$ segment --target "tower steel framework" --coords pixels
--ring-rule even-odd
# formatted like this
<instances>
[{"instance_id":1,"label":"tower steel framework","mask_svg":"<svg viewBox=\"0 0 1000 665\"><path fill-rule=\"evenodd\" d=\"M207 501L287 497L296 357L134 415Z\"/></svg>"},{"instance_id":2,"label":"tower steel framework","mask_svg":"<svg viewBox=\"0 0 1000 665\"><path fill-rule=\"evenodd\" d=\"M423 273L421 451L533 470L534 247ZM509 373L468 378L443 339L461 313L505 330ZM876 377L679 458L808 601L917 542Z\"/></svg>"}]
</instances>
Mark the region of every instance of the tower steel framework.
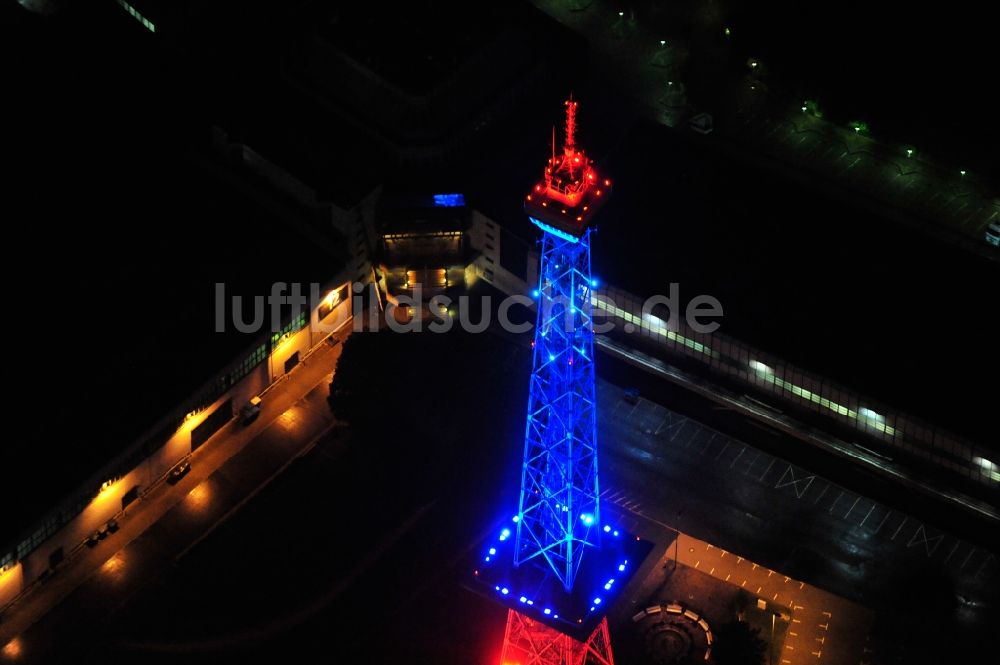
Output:
<instances>
[{"instance_id":1,"label":"tower steel framework","mask_svg":"<svg viewBox=\"0 0 1000 665\"><path fill-rule=\"evenodd\" d=\"M599 499L592 295L596 285L591 273L591 220L610 192L611 181L602 179L575 140L577 101L567 100L564 145L557 155L553 131L552 152L543 177L526 197L525 209L532 222L542 230L539 279L535 295L538 302L520 492L513 552L513 567L540 566L562 587L559 591L571 597L587 552L600 549L602 534L611 530L602 526ZM598 606L602 599L583 597L591 617L600 617L589 636L573 634L516 609L509 610L501 663L527 665L614 665L607 622ZM531 606L531 599L521 595L521 602ZM611 588L613 578L603 588Z\"/></svg>"}]
</instances>

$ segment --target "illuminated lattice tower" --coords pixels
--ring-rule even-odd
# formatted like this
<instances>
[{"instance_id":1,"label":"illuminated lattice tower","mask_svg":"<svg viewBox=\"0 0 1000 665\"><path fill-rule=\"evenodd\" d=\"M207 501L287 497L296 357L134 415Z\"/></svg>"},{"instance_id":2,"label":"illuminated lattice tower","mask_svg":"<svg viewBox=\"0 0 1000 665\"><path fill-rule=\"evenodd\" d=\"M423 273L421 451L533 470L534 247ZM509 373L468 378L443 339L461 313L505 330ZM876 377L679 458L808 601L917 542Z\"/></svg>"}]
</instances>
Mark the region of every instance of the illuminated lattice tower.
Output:
<instances>
[{"instance_id":1,"label":"illuminated lattice tower","mask_svg":"<svg viewBox=\"0 0 1000 665\"><path fill-rule=\"evenodd\" d=\"M537 557L544 558L567 591L572 589L586 549L599 545L600 534L593 334L591 292L592 288L589 223L600 203L607 198L610 181L600 181L589 159L574 143L576 101L567 101L566 106L566 138L562 156L553 154L545 169L544 178L526 198L525 207L531 221L544 231L540 260L537 319L533 348L533 369L530 381L518 524L516 529L515 562L518 566Z\"/></svg>"},{"instance_id":2,"label":"illuminated lattice tower","mask_svg":"<svg viewBox=\"0 0 1000 665\"><path fill-rule=\"evenodd\" d=\"M636 543L612 526L602 523L599 498L592 306L593 302L590 251L591 222L610 192L611 181L600 178L591 161L575 143L577 101L566 101L565 141L561 153L556 152L554 134L552 152L542 179L525 198L525 209L532 222L544 232L541 244L539 282L534 294L538 302L518 513L490 545L475 576L482 586L510 608L501 661L502 665L576 665L613 663L605 609L641 557Z\"/></svg>"}]
</instances>

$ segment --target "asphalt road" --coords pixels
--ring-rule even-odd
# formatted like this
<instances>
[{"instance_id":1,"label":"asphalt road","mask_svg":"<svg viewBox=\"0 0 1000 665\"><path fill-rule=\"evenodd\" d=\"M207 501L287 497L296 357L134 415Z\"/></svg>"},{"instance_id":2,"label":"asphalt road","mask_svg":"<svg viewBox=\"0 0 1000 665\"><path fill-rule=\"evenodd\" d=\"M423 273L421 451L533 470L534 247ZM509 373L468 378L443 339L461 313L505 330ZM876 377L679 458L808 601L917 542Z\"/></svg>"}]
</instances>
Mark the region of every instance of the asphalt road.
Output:
<instances>
[{"instance_id":1,"label":"asphalt road","mask_svg":"<svg viewBox=\"0 0 1000 665\"><path fill-rule=\"evenodd\" d=\"M995 582L998 566L996 555L908 514L903 496L898 505L886 505L844 488L812 471L785 461L645 399L634 405L624 401L622 388L601 381L599 426L606 500L631 509L640 509L668 524L680 526L681 530L761 561L867 605L876 603L892 590L893 577L939 565L965 598L989 601L987 584ZM766 436L780 438L780 434L764 430ZM759 427L747 420L746 428Z\"/></svg>"},{"instance_id":2,"label":"asphalt road","mask_svg":"<svg viewBox=\"0 0 1000 665\"><path fill-rule=\"evenodd\" d=\"M322 382L214 475L189 490L189 496L146 533L115 554L49 614L18 638L19 654L11 662L244 662L248 659L310 663L317 652L336 662L466 663L488 661L502 640L504 611L460 587L461 574L502 507L512 502L519 442L508 445L498 407L479 413L483 436L470 445L447 482L429 488L421 479L423 468L398 469L378 451L366 451L363 434L330 433L315 439L331 422ZM955 630L979 631L985 623L998 568L995 555L907 514L904 507L874 501L643 398L635 405L622 400L622 388L603 380L598 385L602 491L607 507L631 520L640 532L652 522L674 527L745 559L894 616L926 590L954 584ZM837 660L862 657L860 635ZM511 386L527 382L527 377L511 371ZM510 402L523 404L523 392L513 390ZM894 655L892 644L883 646L886 660ZM613 362L602 357L602 368L614 370ZM945 602L939 594L930 594L928 602ZM446 464L445 460L427 459L426 465ZM256 489L283 468L261 491Z\"/></svg>"}]
</instances>

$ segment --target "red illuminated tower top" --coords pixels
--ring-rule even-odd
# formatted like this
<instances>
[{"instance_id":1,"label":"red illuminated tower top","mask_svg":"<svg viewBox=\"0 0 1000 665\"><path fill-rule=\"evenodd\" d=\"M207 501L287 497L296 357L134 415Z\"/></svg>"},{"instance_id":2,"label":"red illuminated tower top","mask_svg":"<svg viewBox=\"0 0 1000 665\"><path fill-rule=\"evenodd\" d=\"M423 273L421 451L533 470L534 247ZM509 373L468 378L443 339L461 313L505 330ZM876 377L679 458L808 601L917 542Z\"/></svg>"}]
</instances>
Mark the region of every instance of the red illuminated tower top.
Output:
<instances>
[{"instance_id":1,"label":"red illuminated tower top","mask_svg":"<svg viewBox=\"0 0 1000 665\"><path fill-rule=\"evenodd\" d=\"M581 237L589 226L594 215L610 194L611 181L600 177L582 148L578 147L575 139L577 102L570 99L565 102L566 114L564 145L561 154L556 154L554 132L551 158L547 162L543 177L526 197L525 210L535 223L547 231L556 230L574 237Z\"/></svg>"}]
</instances>

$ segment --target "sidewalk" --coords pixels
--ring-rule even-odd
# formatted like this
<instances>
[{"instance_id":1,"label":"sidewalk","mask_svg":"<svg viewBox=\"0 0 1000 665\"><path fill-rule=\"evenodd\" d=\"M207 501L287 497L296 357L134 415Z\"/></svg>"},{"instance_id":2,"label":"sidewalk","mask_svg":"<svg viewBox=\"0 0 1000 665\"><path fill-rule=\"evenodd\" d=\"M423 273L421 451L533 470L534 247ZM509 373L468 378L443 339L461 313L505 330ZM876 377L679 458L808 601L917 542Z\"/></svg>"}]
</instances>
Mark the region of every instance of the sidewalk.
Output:
<instances>
[{"instance_id":1,"label":"sidewalk","mask_svg":"<svg viewBox=\"0 0 1000 665\"><path fill-rule=\"evenodd\" d=\"M808 665L816 663L833 663L837 665L855 665L864 660L867 635L875 617L871 611L852 602L748 560L738 555L683 533L679 533L679 542L674 544L674 530L667 525L640 514L629 512L640 523L639 534L664 548L658 558L647 559L635 580L644 580L661 570L665 579L669 577L676 551L679 565L691 568L748 591L752 596L764 600L768 605L791 608L791 622L783 645L780 663L784 665ZM637 606L615 610L629 615L643 608Z\"/></svg>"},{"instance_id":2,"label":"sidewalk","mask_svg":"<svg viewBox=\"0 0 1000 665\"><path fill-rule=\"evenodd\" d=\"M741 587L767 602L790 607L792 611L791 625L784 644L781 662L786 665L799 665L818 662L822 658L823 663L855 663L859 661L865 644L865 638L873 620L871 612L851 602L747 560L738 555L681 533L679 545L679 563L707 573L719 579Z\"/></svg>"},{"instance_id":3,"label":"sidewalk","mask_svg":"<svg viewBox=\"0 0 1000 665\"><path fill-rule=\"evenodd\" d=\"M120 529L93 548L79 546L47 582L34 584L4 610L0 624L0 662L18 661L22 647L19 638L80 587L100 573L116 574L122 567L126 548L137 542L166 515L182 504L189 504L190 523L186 535L191 536L177 557L181 556L272 478L330 427L334 422L331 413L319 414L313 408L310 423L301 412L303 398L328 383L343 345L321 343L297 368L274 384L266 393L260 415L253 424L245 428L234 419L190 456L191 470L176 486L161 482L117 517ZM217 500L213 509L213 476L272 426L289 430L288 443L261 461L257 482L251 487L236 487L235 505L226 510L225 501ZM351 332L349 326L335 336L342 341Z\"/></svg>"}]
</instances>

